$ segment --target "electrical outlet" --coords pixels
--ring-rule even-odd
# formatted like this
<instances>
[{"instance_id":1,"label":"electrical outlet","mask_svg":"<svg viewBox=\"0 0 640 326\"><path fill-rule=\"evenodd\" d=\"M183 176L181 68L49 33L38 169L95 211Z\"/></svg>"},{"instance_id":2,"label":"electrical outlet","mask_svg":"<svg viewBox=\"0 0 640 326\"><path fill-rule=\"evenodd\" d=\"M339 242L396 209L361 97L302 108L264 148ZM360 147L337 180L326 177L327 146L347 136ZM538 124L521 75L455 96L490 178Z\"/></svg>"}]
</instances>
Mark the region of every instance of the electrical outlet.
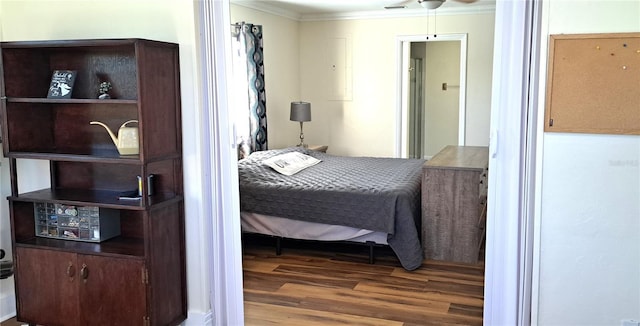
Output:
<instances>
[{"instance_id":1,"label":"electrical outlet","mask_svg":"<svg viewBox=\"0 0 640 326\"><path fill-rule=\"evenodd\" d=\"M639 320L629 319L625 319L621 321L621 326L640 326L640 322Z\"/></svg>"}]
</instances>

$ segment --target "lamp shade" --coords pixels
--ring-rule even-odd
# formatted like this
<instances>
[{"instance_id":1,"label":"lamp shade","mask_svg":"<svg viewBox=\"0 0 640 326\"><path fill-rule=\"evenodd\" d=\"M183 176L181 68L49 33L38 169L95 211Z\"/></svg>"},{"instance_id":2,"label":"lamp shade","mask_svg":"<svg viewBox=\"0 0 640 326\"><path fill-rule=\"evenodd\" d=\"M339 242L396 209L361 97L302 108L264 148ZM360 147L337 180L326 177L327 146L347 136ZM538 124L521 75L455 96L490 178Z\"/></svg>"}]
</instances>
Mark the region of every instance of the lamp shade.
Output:
<instances>
[{"instance_id":1,"label":"lamp shade","mask_svg":"<svg viewBox=\"0 0 640 326\"><path fill-rule=\"evenodd\" d=\"M299 121L301 122L306 121L311 121L311 107L310 103L306 102L292 102L290 112L290 121Z\"/></svg>"}]
</instances>

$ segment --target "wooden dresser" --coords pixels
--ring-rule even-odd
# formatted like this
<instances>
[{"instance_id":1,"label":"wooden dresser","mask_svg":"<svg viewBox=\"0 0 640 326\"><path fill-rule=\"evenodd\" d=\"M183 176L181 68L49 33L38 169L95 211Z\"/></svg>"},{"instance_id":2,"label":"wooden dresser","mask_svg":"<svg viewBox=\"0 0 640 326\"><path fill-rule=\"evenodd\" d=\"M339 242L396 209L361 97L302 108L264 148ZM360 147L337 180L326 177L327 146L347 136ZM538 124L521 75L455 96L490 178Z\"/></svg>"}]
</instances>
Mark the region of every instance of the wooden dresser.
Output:
<instances>
[{"instance_id":1,"label":"wooden dresser","mask_svg":"<svg viewBox=\"0 0 640 326\"><path fill-rule=\"evenodd\" d=\"M477 263L479 252L484 236L486 213L487 179L488 163L488 147L454 146L448 146L423 165L422 190L422 240L425 259L443 260L470 263Z\"/></svg>"}]
</instances>

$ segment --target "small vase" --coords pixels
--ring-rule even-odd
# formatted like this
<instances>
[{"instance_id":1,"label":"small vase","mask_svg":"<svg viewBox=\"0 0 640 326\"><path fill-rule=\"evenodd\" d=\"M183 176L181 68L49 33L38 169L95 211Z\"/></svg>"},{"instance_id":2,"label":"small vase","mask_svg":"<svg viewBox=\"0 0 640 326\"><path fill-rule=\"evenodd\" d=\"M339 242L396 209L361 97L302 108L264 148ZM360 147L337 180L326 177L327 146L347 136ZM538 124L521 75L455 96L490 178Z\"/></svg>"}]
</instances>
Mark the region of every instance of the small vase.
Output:
<instances>
[{"instance_id":1,"label":"small vase","mask_svg":"<svg viewBox=\"0 0 640 326\"><path fill-rule=\"evenodd\" d=\"M99 99L110 99L110 95L107 93L102 93L104 94L100 94L98 98Z\"/></svg>"}]
</instances>

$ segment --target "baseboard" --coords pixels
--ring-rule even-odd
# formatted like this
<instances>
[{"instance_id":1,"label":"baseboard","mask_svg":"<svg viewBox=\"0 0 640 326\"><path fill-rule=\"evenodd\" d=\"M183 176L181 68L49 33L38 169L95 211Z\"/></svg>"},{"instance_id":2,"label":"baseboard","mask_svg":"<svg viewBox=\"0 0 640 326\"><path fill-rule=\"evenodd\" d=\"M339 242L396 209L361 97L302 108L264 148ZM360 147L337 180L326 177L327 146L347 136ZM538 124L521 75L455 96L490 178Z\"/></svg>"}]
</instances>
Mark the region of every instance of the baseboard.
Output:
<instances>
[{"instance_id":1,"label":"baseboard","mask_svg":"<svg viewBox=\"0 0 640 326\"><path fill-rule=\"evenodd\" d=\"M188 313L188 317L182 324L182 326L213 326L212 313L211 311L205 313L201 312L189 311Z\"/></svg>"},{"instance_id":2,"label":"baseboard","mask_svg":"<svg viewBox=\"0 0 640 326\"><path fill-rule=\"evenodd\" d=\"M13 317L16 316L16 309L15 294L13 286L12 277L0 281L0 321L4 321Z\"/></svg>"}]
</instances>

